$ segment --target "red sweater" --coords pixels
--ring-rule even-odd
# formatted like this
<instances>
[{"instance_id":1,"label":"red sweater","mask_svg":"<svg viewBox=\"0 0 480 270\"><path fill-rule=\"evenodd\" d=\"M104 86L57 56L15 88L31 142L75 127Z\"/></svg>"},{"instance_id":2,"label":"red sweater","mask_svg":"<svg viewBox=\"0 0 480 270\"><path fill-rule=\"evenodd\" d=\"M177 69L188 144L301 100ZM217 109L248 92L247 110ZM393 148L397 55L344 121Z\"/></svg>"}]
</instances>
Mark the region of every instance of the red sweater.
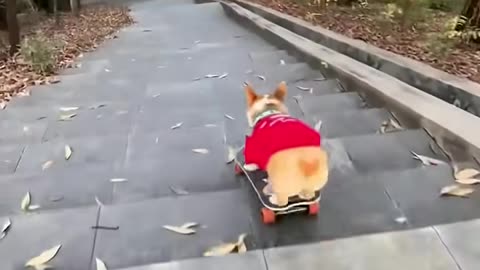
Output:
<instances>
[{"instance_id":1,"label":"red sweater","mask_svg":"<svg viewBox=\"0 0 480 270\"><path fill-rule=\"evenodd\" d=\"M244 153L245 157L245 164L256 164L261 170L265 170L269 160L272 155L279 151L297 147L314 146L320 146L321 140L320 134L315 130L299 120L284 114L274 114L261 119L254 126L252 134L246 138Z\"/></svg>"}]
</instances>

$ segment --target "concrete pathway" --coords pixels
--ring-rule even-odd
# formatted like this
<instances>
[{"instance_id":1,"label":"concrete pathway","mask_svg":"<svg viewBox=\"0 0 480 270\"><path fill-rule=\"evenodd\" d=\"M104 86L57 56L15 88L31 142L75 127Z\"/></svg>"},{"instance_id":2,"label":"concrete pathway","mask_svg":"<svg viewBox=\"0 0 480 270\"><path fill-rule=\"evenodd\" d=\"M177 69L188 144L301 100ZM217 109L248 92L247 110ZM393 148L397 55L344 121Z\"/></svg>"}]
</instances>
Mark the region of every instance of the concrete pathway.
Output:
<instances>
[{"instance_id":1,"label":"concrete pathway","mask_svg":"<svg viewBox=\"0 0 480 270\"><path fill-rule=\"evenodd\" d=\"M60 243L63 247L51 264L58 269L78 270L93 269L96 256L106 262L110 269L290 269L294 268L359 269L469 269L479 265L479 223L475 221L449 225L435 225L480 218L480 194L468 199L438 197L440 188L453 182L450 167L446 165L426 167L411 157L410 151L445 160L445 156L434 147L430 138L423 130L405 130L382 134L377 131L392 116L386 109L370 105L354 92L346 92L336 78L326 77L227 17L218 3L196 5L186 0L151 0L132 4L133 14L139 23L124 30L98 50L80 59L83 68L65 71L60 84L35 88L30 97L16 98L0 116L0 225L8 218L12 221L11 231L0 242L0 270L22 269L28 259ZM289 106L292 114L312 124L321 119L325 146L331 157L331 181L323 196L321 213L318 217L290 216L274 226L264 226L260 220L258 203L249 186L240 178L234 176L232 166L225 163L226 145L240 146L247 130L242 83L247 80L262 92L269 91L283 79L289 84ZM234 241L242 233L248 233L247 246L253 252L212 259L198 259L207 248L223 242ZM178 235L163 229L163 225L179 225L191 221L202 224L195 236ZM20 208L21 200L28 191L39 209L24 214ZM64 107L80 107L71 121L57 121ZM71 158L66 162L64 154L66 144L74 150ZM196 148L206 148L210 152L204 155L191 152ZM125 182L111 183L112 178L126 178ZM225 75L220 78L204 78L208 74ZM43 171L42 165L51 160L51 167ZM182 122L182 127L172 130L172 126ZM95 229L95 227L115 227L119 229ZM312 94L299 88L313 88Z\"/></svg>"}]
</instances>

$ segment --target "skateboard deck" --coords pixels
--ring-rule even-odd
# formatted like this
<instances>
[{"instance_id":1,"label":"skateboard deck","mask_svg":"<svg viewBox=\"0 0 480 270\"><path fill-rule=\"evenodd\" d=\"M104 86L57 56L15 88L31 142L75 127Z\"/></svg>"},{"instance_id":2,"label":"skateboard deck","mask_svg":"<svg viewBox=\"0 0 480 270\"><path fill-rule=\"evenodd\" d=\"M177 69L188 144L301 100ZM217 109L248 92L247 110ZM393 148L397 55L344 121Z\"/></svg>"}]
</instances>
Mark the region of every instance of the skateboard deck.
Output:
<instances>
[{"instance_id":1,"label":"skateboard deck","mask_svg":"<svg viewBox=\"0 0 480 270\"><path fill-rule=\"evenodd\" d=\"M314 198L311 200L305 200L301 199L297 196L290 197L287 205L282 207L279 206L271 202L271 197L273 194L267 180L268 178L267 172L260 170L253 171L249 170L245 167L244 156L244 151L243 147L236 153L235 164L235 168L236 172L245 175L248 181L256 193L262 205L277 214L288 214L290 213L308 210L309 206L319 203L321 196L320 192L317 191Z\"/></svg>"}]
</instances>

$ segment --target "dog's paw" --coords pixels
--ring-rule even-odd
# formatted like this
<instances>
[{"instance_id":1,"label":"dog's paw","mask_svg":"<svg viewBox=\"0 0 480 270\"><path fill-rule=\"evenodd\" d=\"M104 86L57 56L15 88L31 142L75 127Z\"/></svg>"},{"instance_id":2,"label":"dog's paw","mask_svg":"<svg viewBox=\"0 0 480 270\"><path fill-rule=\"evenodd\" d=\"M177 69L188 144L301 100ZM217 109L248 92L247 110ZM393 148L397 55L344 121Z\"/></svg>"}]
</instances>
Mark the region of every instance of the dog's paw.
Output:
<instances>
[{"instance_id":1,"label":"dog's paw","mask_svg":"<svg viewBox=\"0 0 480 270\"><path fill-rule=\"evenodd\" d=\"M253 163L251 164L246 164L243 166L246 171L255 171L259 169L258 165L257 164L253 164Z\"/></svg>"}]
</instances>

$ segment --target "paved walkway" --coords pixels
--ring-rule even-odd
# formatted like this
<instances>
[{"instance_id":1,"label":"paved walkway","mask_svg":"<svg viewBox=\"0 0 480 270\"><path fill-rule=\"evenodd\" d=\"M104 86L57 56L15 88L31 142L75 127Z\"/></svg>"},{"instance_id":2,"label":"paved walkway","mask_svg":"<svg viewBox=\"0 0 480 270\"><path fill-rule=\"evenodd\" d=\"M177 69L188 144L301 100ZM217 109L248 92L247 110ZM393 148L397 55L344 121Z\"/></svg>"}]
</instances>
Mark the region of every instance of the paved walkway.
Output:
<instances>
[{"instance_id":1,"label":"paved walkway","mask_svg":"<svg viewBox=\"0 0 480 270\"><path fill-rule=\"evenodd\" d=\"M472 269L479 264L479 222L471 222L433 227L429 226L480 218L479 195L475 193L470 199L438 198L439 188L453 182L449 166L424 167L411 157L410 151L445 160L445 156L431 147L431 138L422 130L406 130L383 134L377 133L382 123L392 117L386 109L369 105L353 92L346 92L336 78L329 78L268 43L256 34L229 19L217 3L194 5L188 0L139 1L131 7L138 23L124 30L97 51L84 56L81 69L67 70L60 84L35 88L30 97L16 98L0 116L0 225L9 217L13 227L0 242L0 270L22 269L26 260L59 243L63 247L51 264L57 269L84 270L93 266L95 256L106 262L110 269L266 269L289 269L300 267L304 269L352 269L352 265L359 269L459 269ZM331 181L322 199L321 213L318 217L292 216L271 227L261 225L256 197L242 179L234 176L232 166L225 164L226 145L241 145L246 128L243 82L247 80L262 91L270 91L281 79L289 83L289 106L292 114L312 124L321 119L325 146L331 157ZM211 259L198 259L207 248L225 241L233 241L242 233L248 233L247 243L250 253ZM201 223L197 234L189 236L178 235L163 229L163 225L179 225L190 221ZM28 192L40 208L25 215L20 208L22 197ZM71 121L58 121L63 107L80 107ZM66 144L74 150L71 158L66 162L64 154ZM92 226L120 226L118 230L92 229ZM192 153L193 148L208 148L209 154ZM204 78L208 74L228 74L220 78ZM141 266L179 260L185 261L152 266ZM112 178L126 178L125 182L111 183ZM51 167L42 171L42 165L51 160ZM314 88L313 92L302 91L302 87ZM183 126L172 130L172 126L181 122Z\"/></svg>"}]
</instances>

